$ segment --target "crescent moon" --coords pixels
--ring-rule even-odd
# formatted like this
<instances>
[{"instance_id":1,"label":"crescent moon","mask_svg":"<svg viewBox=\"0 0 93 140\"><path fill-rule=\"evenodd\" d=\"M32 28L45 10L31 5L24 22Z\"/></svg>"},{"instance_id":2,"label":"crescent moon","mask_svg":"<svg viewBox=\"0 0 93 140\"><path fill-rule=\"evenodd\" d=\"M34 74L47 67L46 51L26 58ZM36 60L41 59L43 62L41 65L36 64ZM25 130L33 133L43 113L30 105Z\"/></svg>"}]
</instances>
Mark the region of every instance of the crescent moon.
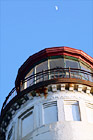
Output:
<instances>
[{"instance_id":1,"label":"crescent moon","mask_svg":"<svg viewBox=\"0 0 93 140\"><path fill-rule=\"evenodd\" d=\"M55 6L56 10L58 10L58 6Z\"/></svg>"}]
</instances>

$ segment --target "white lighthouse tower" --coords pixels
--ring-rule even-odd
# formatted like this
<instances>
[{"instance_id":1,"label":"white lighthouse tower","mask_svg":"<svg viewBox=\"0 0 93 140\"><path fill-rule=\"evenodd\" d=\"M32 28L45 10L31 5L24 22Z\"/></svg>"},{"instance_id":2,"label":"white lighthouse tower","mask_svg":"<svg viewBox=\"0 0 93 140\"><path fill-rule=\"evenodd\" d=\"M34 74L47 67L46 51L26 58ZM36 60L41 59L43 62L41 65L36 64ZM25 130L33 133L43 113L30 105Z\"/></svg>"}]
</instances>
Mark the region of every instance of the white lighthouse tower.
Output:
<instances>
[{"instance_id":1,"label":"white lighthouse tower","mask_svg":"<svg viewBox=\"0 0 93 140\"><path fill-rule=\"evenodd\" d=\"M93 58L88 55L82 51L75 49L63 46L64 47L59 47L47 48L29 57L19 69L17 77L15 81L15 86L7 96L2 108L0 118L0 140L93 140Z\"/></svg>"}]
</instances>

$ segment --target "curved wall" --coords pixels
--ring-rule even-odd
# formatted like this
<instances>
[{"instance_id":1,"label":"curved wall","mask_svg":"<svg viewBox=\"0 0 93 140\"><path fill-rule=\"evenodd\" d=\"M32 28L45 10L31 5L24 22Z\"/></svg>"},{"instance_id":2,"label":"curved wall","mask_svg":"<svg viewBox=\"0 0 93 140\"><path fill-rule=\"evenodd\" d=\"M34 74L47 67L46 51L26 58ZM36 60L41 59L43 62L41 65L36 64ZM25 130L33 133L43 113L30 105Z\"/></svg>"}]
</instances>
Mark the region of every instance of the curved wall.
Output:
<instances>
[{"instance_id":1,"label":"curved wall","mask_svg":"<svg viewBox=\"0 0 93 140\"><path fill-rule=\"evenodd\" d=\"M93 126L93 96L82 91L71 90L66 90L62 89L62 91L60 91L56 89L56 85L51 85L52 89L52 91L48 91L48 93L47 97L42 96L32 97L29 92L29 100L23 104L19 110L15 112L9 125L8 125L6 134L7 140L10 138L9 140L65 140L92 140L93 138L93 132L92 134ZM50 87L47 88L50 89Z\"/></svg>"},{"instance_id":2,"label":"curved wall","mask_svg":"<svg viewBox=\"0 0 93 140\"><path fill-rule=\"evenodd\" d=\"M93 128L93 72L93 58L83 52L83 51L63 46L63 47L48 48L41 51L29 57L25 62L20 68L15 82L15 87L9 94L6 98L1 113L0 119L2 132L5 134L6 140L93 140L93 134L92 132Z\"/></svg>"}]
</instances>

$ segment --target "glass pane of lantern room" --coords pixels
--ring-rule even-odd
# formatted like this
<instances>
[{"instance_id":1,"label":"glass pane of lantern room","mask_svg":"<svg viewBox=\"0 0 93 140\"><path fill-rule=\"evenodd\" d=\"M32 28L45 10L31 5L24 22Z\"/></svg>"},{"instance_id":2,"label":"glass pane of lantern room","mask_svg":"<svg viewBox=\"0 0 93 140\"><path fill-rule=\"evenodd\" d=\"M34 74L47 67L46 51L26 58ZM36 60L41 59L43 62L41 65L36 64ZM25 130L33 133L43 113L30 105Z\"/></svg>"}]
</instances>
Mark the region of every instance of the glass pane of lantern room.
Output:
<instances>
[{"instance_id":1,"label":"glass pane of lantern room","mask_svg":"<svg viewBox=\"0 0 93 140\"><path fill-rule=\"evenodd\" d=\"M44 71L48 69L48 62L46 61L44 62L43 62L36 66L36 73L41 72L42 72L42 69Z\"/></svg>"},{"instance_id":2,"label":"glass pane of lantern room","mask_svg":"<svg viewBox=\"0 0 93 140\"><path fill-rule=\"evenodd\" d=\"M49 60L49 63L50 69L59 68L64 68L64 60L61 58L57 58L59 59L53 59ZM50 75L51 79L60 77L60 78L64 75L64 71L61 69L54 69L56 70L51 70Z\"/></svg>"},{"instance_id":3,"label":"glass pane of lantern room","mask_svg":"<svg viewBox=\"0 0 93 140\"><path fill-rule=\"evenodd\" d=\"M81 63L80 62L81 69L86 71L91 72L91 71L88 67Z\"/></svg>"},{"instance_id":4,"label":"glass pane of lantern room","mask_svg":"<svg viewBox=\"0 0 93 140\"><path fill-rule=\"evenodd\" d=\"M48 62L50 62L50 69L57 68L64 68L64 60L61 58L57 58L59 59L52 59Z\"/></svg>"},{"instance_id":5,"label":"glass pane of lantern room","mask_svg":"<svg viewBox=\"0 0 93 140\"><path fill-rule=\"evenodd\" d=\"M72 60L65 59L65 64L66 68L72 68L79 69L79 62ZM70 73L72 78L80 78L78 69L77 71L73 72ZM67 71L67 76L69 76L69 73Z\"/></svg>"},{"instance_id":6,"label":"glass pane of lantern room","mask_svg":"<svg viewBox=\"0 0 93 140\"><path fill-rule=\"evenodd\" d=\"M93 75L87 74L82 73L81 76L82 74L82 79L86 80L93 81L92 76ZM80 62L81 69L89 72L92 72L88 67L81 63Z\"/></svg>"},{"instance_id":7,"label":"glass pane of lantern room","mask_svg":"<svg viewBox=\"0 0 93 140\"><path fill-rule=\"evenodd\" d=\"M44 108L44 124L49 124L50 123L57 122L57 107L55 106L49 106L51 107Z\"/></svg>"},{"instance_id":8,"label":"glass pane of lantern room","mask_svg":"<svg viewBox=\"0 0 93 140\"><path fill-rule=\"evenodd\" d=\"M22 86L21 89L21 90L25 89L30 86L33 85L34 78L30 77L34 74L34 70L32 68L29 73L25 76L25 81Z\"/></svg>"},{"instance_id":9,"label":"glass pane of lantern room","mask_svg":"<svg viewBox=\"0 0 93 140\"><path fill-rule=\"evenodd\" d=\"M38 73L36 77L36 82L39 82L43 80L47 80L48 79L48 75L46 74L47 75L43 75L43 72L48 69L48 61L44 61L46 62L43 62L36 66L36 73ZM42 73L39 73L40 72Z\"/></svg>"},{"instance_id":10,"label":"glass pane of lantern room","mask_svg":"<svg viewBox=\"0 0 93 140\"><path fill-rule=\"evenodd\" d=\"M65 59L65 62L66 68L70 68L68 67L73 68L79 68L79 65L77 61Z\"/></svg>"},{"instance_id":11,"label":"glass pane of lantern room","mask_svg":"<svg viewBox=\"0 0 93 140\"><path fill-rule=\"evenodd\" d=\"M27 81L27 87L31 86L32 85L33 85L34 78L31 76L34 74L33 69L28 73L28 77L30 77Z\"/></svg>"}]
</instances>

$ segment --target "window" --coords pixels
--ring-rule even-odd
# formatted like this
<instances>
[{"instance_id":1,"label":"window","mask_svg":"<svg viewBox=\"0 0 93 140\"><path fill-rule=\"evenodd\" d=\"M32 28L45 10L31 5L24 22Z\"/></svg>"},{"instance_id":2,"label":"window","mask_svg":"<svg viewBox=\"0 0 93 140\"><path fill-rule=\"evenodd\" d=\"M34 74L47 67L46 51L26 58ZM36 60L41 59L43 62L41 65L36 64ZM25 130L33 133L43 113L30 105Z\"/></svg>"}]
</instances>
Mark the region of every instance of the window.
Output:
<instances>
[{"instance_id":1,"label":"window","mask_svg":"<svg viewBox=\"0 0 93 140\"><path fill-rule=\"evenodd\" d=\"M82 78L82 79L92 81L93 83L92 75L88 74L81 73L83 74L81 74ZM81 69L89 72L92 72L89 68L84 65L85 64L80 63Z\"/></svg>"},{"instance_id":2,"label":"window","mask_svg":"<svg viewBox=\"0 0 93 140\"><path fill-rule=\"evenodd\" d=\"M31 86L32 84L33 86L33 82L34 80L32 76L34 74L33 69L32 69L28 75L30 76L26 76L30 78L27 79L27 87Z\"/></svg>"},{"instance_id":3,"label":"window","mask_svg":"<svg viewBox=\"0 0 93 140\"><path fill-rule=\"evenodd\" d=\"M46 61L44 62L43 62L36 66L36 73L41 72L42 72L42 69L44 71L48 69L48 62Z\"/></svg>"},{"instance_id":4,"label":"window","mask_svg":"<svg viewBox=\"0 0 93 140\"><path fill-rule=\"evenodd\" d=\"M13 125L9 131L8 135L7 140L12 140L13 138Z\"/></svg>"},{"instance_id":5,"label":"window","mask_svg":"<svg viewBox=\"0 0 93 140\"><path fill-rule=\"evenodd\" d=\"M51 103L46 103L43 105L44 113L44 124L49 124L50 123L57 122L58 118L57 120L57 103L55 102L49 102Z\"/></svg>"},{"instance_id":6,"label":"window","mask_svg":"<svg viewBox=\"0 0 93 140\"><path fill-rule=\"evenodd\" d=\"M33 122L34 124L33 119L33 112L32 108L29 112L25 113L24 114L21 118L21 134L22 138L28 134L32 131L33 131L33 125L34 127Z\"/></svg>"},{"instance_id":7,"label":"window","mask_svg":"<svg viewBox=\"0 0 93 140\"><path fill-rule=\"evenodd\" d=\"M28 87L33 85L34 83L34 78L32 76L34 73L34 69L30 69L32 70L25 76L25 81L24 79L23 85L21 85L20 89L21 87L21 92L24 88L25 89Z\"/></svg>"},{"instance_id":8,"label":"window","mask_svg":"<svg viewBox=\"0 0 93 140\"><path fill-rule=\"evenodd\" d=\"M79 62L77 61L65 59L65 62L66 68L73 68L78 69L79 67ZM70 76L73 78L80 78L79 71L74 71L76 72L70 72ZM67 71L66 75L69 77L69 73Z\"/></svg>"},{"instance_id":9,"label":"window","mask_svg":"<svg viewBox=\"0 0 93 140\"><path fill-rule=\"evenodd\" d=\"M50 68L50 69L59 68L64 68L64 60L61 58L57 59L53 59L49 60ZM56 71L58 70L52 71L50 73L50 77L51 79L55 78L59 78L60 77L61 78L65 75L64 70L63 70L59 69L61 70Z\"/></svg>"},{"instance_id":10,"label":"window","mask_svg":"<svg viewBox=\"0 0 93 140\"><path fill-rule=\"evenodd\" d=\"M51 59L50 62L50 69L57 68L57 67L60 68L64 68L64 60L61 58L57 59Z\"/></svg>"},{"instance_id":11,"label":"window","mask_svg":"<svg viewBox=\"0 0 93 140\"><path fill-rule=\"evenodd\" d=\"M69 59L66 60L65 58L66 68L70 68L68 67L73 68L79 68L78 63L79 62L72 60L67 60Z\"/></svg>"},{"instance_id":12,"label":"window","mask_svg":"<svg viewBox=\"0 0 93 140\"><path fill-rule=\"evenodd\" d=\"M64 104L65 117L66 121L80 121L80 117L79 104L77 101L65 101Z\"/></svg>"},{"instance_id":13,"label":"window","mask_svg":"<svg viewBox=\"0 0 93 140\"><path fill-rule=\"evenodd\" d=\"M91 104L87 104L86 106L86 110L87 118L88 122L93 123L93 105Z\"/></svg>"},{"instance_id":14,"label":"window","mask_svg":"<svg viewBox=\"0 0 93 140\"><path fill-rule=\"evenodd\" d=\"M46 62L43 62L36 66L36 73L42 72L42 73L38 74L37 73L36 82L39 82L44 80L47 80L48 79L48 75L46 74L47 75L43 75L43 72L44 71L48 69L48 61L44 61Z\"/></svg>"}]
</instances>

